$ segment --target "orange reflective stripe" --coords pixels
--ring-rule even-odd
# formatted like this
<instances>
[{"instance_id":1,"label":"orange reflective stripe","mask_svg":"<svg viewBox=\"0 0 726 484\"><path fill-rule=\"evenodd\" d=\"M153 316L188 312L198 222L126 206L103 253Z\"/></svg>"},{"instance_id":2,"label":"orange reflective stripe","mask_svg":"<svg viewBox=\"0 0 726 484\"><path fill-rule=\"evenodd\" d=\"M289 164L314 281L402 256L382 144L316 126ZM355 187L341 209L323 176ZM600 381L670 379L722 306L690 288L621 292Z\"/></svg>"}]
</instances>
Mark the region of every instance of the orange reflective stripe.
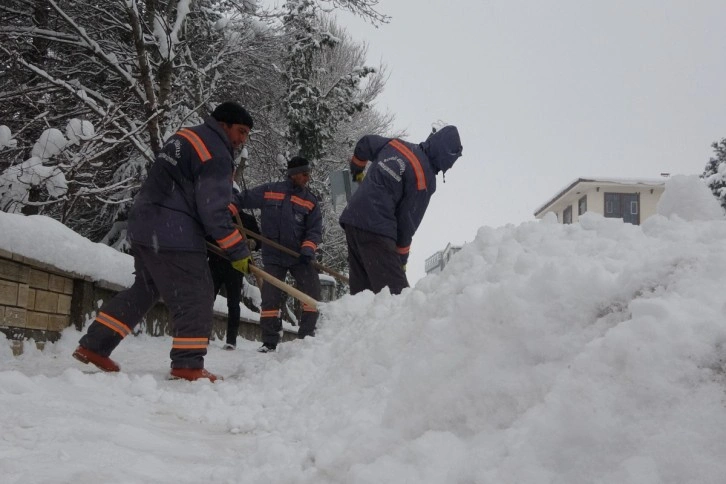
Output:
<instances>
[{"instance_id":1,"label":"orange reflective stripe","mask_svg":"<svg viewBox=\"0 0 726 484\"><path fill-rule=\"evenodd\" d=\"M312 249L313 251L317 250L317 246L314 242L310 241L305 241L302 243L302 247L308 247Z\"/></svg>"},{"instance_id":2,"label":"orange reflective stripe","mask_svg":"<svg viewBox=\"0 0 726 484\"><path fill-rule=\"evenodd\" d=\"M366 164L367 166L367 161L358 159L356 156L353 156L351 160L351 163L361 168L365 168Z\"/></svg>"},{"instance_id":3,"label":"orange reflective stripe","mask_svg":"<svg viewBox=\"0 0 726 484\"><path fill-rule=\"evenodd\" d=\"M398 254L408 254L410 251L410 246L406 246L408 247L397 247L396 249Z\"/></svg>"},{"instance_id":4,"label":"orange reflective stripe","mask_svg":"<svg viewBox=\"0 0 726 484\"><path fill-rule=\"evenodd\" d=\"M206 146L202 140L197 134L192 131L188 129L181 129L177 134L185 138L192 146L195 150L202 163L204 163L212 158L212 157Z\"/></svg>"},{"instance_id":5,"label":"orange reflective stripe","mask_svg":"<svg viewBox=\"0 0 726 484\"><path fill-rule=\"evenodd\" d=\"M318 312L317 309L311 306L309 306L305 304L303 304L303 311L306 312Z\"/></svg>"},{"instance_id":6,"label":"orange reflective stripe","mask_svg":"<svg viewBox=\"0 0 726 484\"><path fill-rule=\"evenodd\" d=\"M173 338L172 349L206 349L208 345L208 338L199 337L195 338L184 338L177 337Z\"/></svg>"},{"instance_id":7,"label":"orange reflective stripe","mask_svg":"<svg viewBox=\"0 0 726 484\"><path fill-rule=\"evenodd\" d=\"M243 240L241 234L236 230L224 238L217 240L218 245L223 249L227 249L242 241Z\"/></svg>"},{"instance_id":8,"label":"orange reflective stripe","mask_svg":"<svg viewBox=\"0 0 726 484\"><path fill-rule=\"evenodd\" d=\"M128 326L117 319L104 312L99 312L95 320L99 323L107 327L117 333L123 338L131 333L131 330Z\"/></svg>"},{"instance_id":9,"label":"orange reflective stripe","mask_svg":"<svg viewBox=\"0 0 726 484\"><path fill-rule=\"evenodd\" d=\"M406 157L413 168L417 183L417 190L426 190L426 181L424 171L418 159L412 151L400 141L394 139L390 141L390 144L397 150Z\"/></svg>"},{"instance_id":10,"label":"orange reflective stripe","mask_svg":"<svg viewBox=\"0 0 726 484\"><path fill-rule=\"evenodd\" d=\"M279 200L284 200L285 196L285 194L284 193L276 192L265 192L264 194L264 198L266 199Z\"/></svg>"},{"instance_id":11,"label":"orange reflective stripe","mask_svg":"<svg viewBox=\"0 0 726 484\"><path fill-rule=\"evenodd\" d=\"M228 206L229 211L234 215L238 215L239 213L239 212L236 206L232 203L231 202Z\"/></svg>"},{"instance_id":12,"label":"orange reflective stripe","mask_svg":"<svg viewBox=\"0 0 726 484\"><path fill-rule=\"evenodd\" d=\"M304 207L312 211L316 205L312 202L306 200L296 196L291 196L291 202Z\"/></svg>"},{"instance_id":13,"label":"orange reflective stripe","mask_svg":"<svg viewBox=\"0 0 726 484\"><path fill-rule=\"evenodd\" d=\"M280 313L280 309L277 309L273 310L262 310L260 314L261 319L262 318L274 318L279 317Z\"/></svg>"}]
</instances>

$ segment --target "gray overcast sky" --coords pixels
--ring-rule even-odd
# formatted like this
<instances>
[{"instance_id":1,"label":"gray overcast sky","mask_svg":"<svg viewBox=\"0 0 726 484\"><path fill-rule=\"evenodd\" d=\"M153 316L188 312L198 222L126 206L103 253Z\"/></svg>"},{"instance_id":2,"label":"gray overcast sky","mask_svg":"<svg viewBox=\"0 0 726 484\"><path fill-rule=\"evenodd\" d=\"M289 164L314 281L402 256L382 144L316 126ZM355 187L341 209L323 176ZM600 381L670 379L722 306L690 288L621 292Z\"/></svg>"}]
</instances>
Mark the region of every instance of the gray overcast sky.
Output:
<instances>
[{"instance_id":1,"label":"gray overcast sky","mask_svg":"<svg viewBox=\"0 0 726 484\"><path fill-rule=\"evenodd\" d=\"M391 74L377 108L396 114L396 127L408 130L410 142L423 141L437 119L459 126L465 154L439 183L422 224L414 238L408 272L412 285L424 274L424 260L449 242L459 244L473 240L479 228L533 220L533 212L572 180L582 176L658 178L663 171L673 174L700 174L713 152L709 144L726 136L726 0L528 0L457 0L423 2L418 0L380 0L380 11L392 17L390 23L375 28L346 14L338 18L354 38L368 43L370 65L383 61Z\"/></svg>"}]
</instances>

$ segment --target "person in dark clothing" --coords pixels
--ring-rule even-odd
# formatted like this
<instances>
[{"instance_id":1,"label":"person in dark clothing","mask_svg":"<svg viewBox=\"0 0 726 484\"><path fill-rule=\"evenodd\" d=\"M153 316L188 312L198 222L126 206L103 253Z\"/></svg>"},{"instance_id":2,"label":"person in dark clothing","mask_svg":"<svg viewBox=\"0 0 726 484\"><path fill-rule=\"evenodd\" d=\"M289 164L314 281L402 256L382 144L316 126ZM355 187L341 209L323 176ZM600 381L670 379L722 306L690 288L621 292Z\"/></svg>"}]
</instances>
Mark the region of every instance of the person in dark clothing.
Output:
<instances>
[{"instance_id":1,"label":"person in dark clothing","mask_svg":"<svg viewBox=\"0 0 726 484\"><path fill-rule=\"evenodd\" d=\"M214 382L218 377L204 368L204 360L212 327L213 285L207 260L205 235L212 237L227 254L234 268L242 272L249 272L250 252L245 240L231 222L228 207L232 195L233 151L245 144L253 124L252 118L242 106L232 101L219 104L202 125L182 129L168 139L151 167L131 210L128 225L128 237L134 259L135 279L131 288L121 292L103 305L72 355L81 362L93 364L104 371L115 372L121 368L109 356L125 336L129 335L152 306L162 297L169 310L173 342L170 354L171 364L170 378L187 380L208 379Z\"/></svg>"},{"instance_id":2,"label":"person in dark clothing","mask_svg":"<svg viewBox=\"0 0 726 484\"><path fill-rule=\"evenodd\" d=\"M229 260L220 256L213 252L208 252L208 261L213 283L214 295L216 296L224 285L226 295L228 311L226 338L226 342L222 349L229 350L236 350L236 339L239 333L241 292L243 283L243 274L232 267ZM237 210L234 204L230 204L229 209L240 216L243 227L259 234L260 230L257 222L254 216ZM252 239L247 239L251 250L259 250L258 243Z\"/></svg>"},{"instance_id":3,"label":"person in dark clothing","mask_svg":"<svg viewBox=\"0 0 726 484\"><path fill-rule=\"evenodd\" d=\"M262 258L265 271L283 281L289 271L295 280L299 289L316 300L320 300L320 282L317 272L311 263L322 238L322 217L317 198L307 188L311 169L308 160L302 157L294 157L288 162L287 180L265 184L239 193L236 204L240 208L261 208L261 230L263 236L301 254L296 258L268 245L262 245ZM275 351L280 338L282 291L271 284L264 284L261 291L262 302L260 320L263 345L257 350L264 353ZM318 317L317 309L304 304L297 337L314 336Z\"/></svg>"},{"instance_id":4,"label":"person in dark clothing","mask_svg":"<svg viewBox=\"0 0 726 484\"><path fill-rule=\"evenodd\" d=\"M427 140L419 144L373 135L364 136L357 142L350 164L351 176L361 183L338 220L345 231L348 250L350 293L355 294L367 289L376 293L386 287L394 294L400 294L403 289L409 286L405 271L413 236L422 220L431 197L436 189L436 174L447 171L462 154L462 146L457 127L447 126L429 135Z\"/></svg>"}]
</instances>

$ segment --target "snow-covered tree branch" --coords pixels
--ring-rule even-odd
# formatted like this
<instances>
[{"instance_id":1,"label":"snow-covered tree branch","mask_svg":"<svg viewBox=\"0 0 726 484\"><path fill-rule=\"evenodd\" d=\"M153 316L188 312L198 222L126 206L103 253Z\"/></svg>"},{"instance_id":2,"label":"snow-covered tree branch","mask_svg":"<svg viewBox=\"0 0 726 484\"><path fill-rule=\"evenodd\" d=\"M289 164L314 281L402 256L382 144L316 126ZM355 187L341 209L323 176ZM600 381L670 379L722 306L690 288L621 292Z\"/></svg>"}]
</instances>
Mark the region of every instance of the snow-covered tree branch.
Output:
<instances>
[{"instance_id":1,"label":"snow-covered tree branch","mask_svg":"<svg viewBox=\"0 0 726 484\"><path fill-rule=\"evenodd\" d=\"M328 20L328 13L342 8L377 24L388 19L377 11L378 0L288 0L278 11L265 11L253 0L111 0L100 3L87 0L5 0L0 7L0 118L6 126L0 130L1 209L40 213L56 218L83 235L123 249L125 216L137 191L164 140L182 126L197 123L219 102L233 98L245 105L255 118L255 128L248 146L250 157L238 181L251 185L279 178L285 157L299 151L316 160L315 188L326 200L328 171L346 166L354 140L365 132L390 132L392 115L379 113L370 107L385 83L384 66L373 69L365 65L365 48ZM344 245L335 234L336 214L326 211L326 225L331 227L330 245L323 252L341 262ZM34 147L49 129L58 152L46 158L34 155ZM84 136L58 135L58 128L71 125Z\"/></svg>"}]
</instances>

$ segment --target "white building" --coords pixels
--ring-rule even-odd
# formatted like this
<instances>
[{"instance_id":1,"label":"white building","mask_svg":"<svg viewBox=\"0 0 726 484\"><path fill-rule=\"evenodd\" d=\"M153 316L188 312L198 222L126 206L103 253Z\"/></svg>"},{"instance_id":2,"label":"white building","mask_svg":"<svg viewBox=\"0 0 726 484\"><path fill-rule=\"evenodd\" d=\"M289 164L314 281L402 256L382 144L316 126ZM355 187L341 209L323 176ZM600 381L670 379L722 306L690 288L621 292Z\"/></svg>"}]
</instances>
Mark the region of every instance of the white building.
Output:
<instances>
[{"instance_id":1,"label":"white building","mask_svg":"<svg viewBox=\"0 0 726 484\"><path fill-rule=\"evenodd\" d=\"M448 263L453 255L457 253L462 247L460 246L455 246L449 243L444 250L438 251L433 255L426 259L425 264L425 272L428 274L442 271Z\"/></svg>"},{"instance_id":2,"label":"white building","mask_svg":"<svg viewBox=\"0 0 726 484\"><path fill-rule=\"evenodd\" d=\"M578 178L534 212L536 219L542 219L546 214L551 212L555 213L559 222L567 224L577 222L580 216L588 211L603 215L604 217L621 218L626 222L638 225L647 218L656 213L656 206L664 190L665 178L657 179L584 178Z\"/></svg>"}]
</instances>

